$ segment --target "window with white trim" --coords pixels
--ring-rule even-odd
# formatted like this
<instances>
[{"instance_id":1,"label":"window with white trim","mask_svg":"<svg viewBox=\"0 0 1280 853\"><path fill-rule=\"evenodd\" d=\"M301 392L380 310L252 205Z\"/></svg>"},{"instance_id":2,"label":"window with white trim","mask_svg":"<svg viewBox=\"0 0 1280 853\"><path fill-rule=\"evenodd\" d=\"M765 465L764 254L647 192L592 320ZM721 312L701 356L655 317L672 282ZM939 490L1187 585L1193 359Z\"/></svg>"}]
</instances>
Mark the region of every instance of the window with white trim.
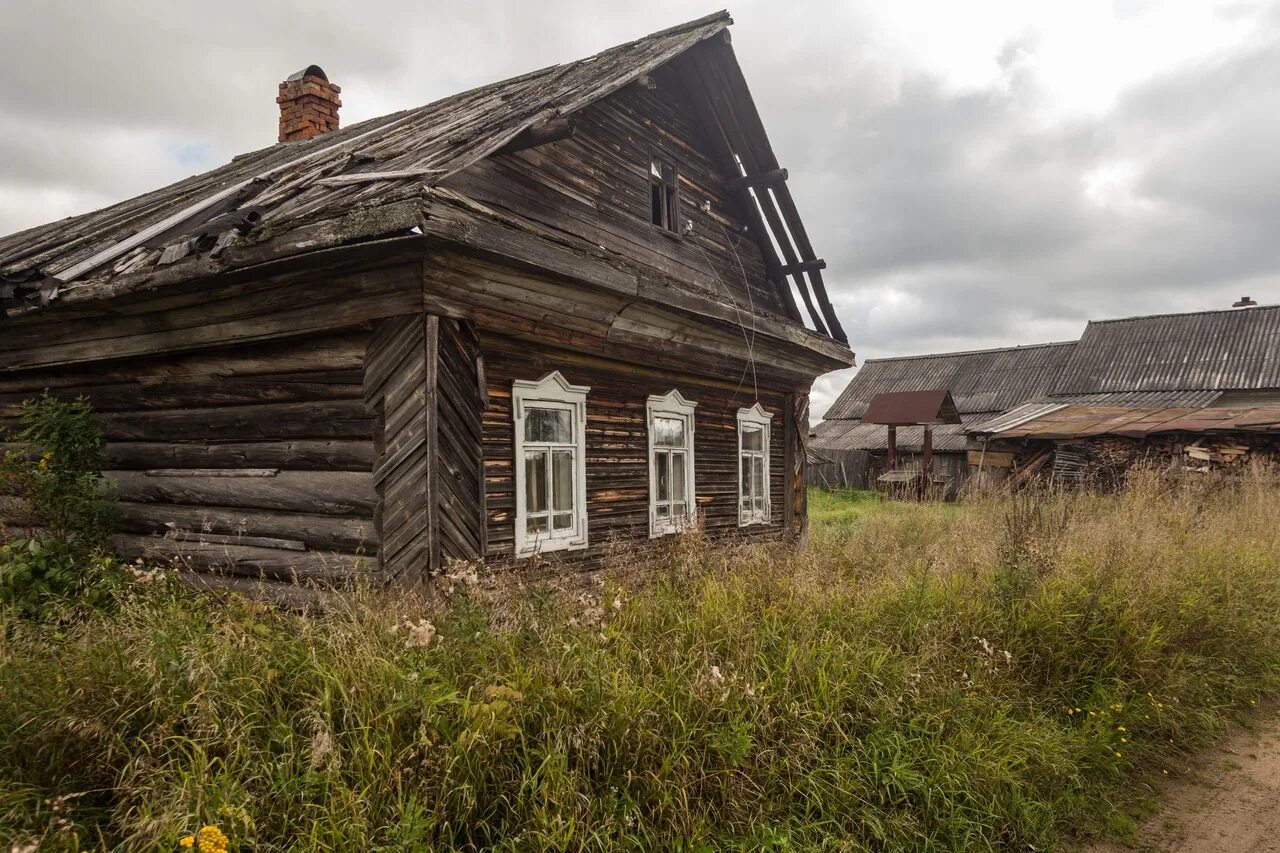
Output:
<instances>
[{"instance_id":1,"label":"window with white trim","mask_svg":"<svg viewBox=\"0 0 1280 853\"><path fill-rule=\"evenodd\" d=\"M647 403L647 415L649 443L650 499L650 535L656 537L688 528L696 522L694 467L694 411L697 404L684 399L677 389L663 395L649 396Z\"/></svg>"},{"instance_id":2,"label":"window with white trim","mask_svg":"<svg viewBox=\"0 0 1280 853\"><path fill-rule=\"evenodd\" d=\"M739 409L737 413L739 470L739 525L744 526L752 524L768 523L770 519L769 479L770 425L772 417L757 401L752 407Z\"/></svg>"},{"instance_id":3,"label":"window with white trim","mask_svg":"<svg viewBox=\"0 0 1280 853\"><path fill-rule=\"evenodd\" d=\"M537 382L520 380L513 382L513 414L515 431L516 553L521 556L558 550L586 548L587 544L587 520L585 474L585 403L589 387L570 385L556 370Z\"/></svg>"}]
</instances>

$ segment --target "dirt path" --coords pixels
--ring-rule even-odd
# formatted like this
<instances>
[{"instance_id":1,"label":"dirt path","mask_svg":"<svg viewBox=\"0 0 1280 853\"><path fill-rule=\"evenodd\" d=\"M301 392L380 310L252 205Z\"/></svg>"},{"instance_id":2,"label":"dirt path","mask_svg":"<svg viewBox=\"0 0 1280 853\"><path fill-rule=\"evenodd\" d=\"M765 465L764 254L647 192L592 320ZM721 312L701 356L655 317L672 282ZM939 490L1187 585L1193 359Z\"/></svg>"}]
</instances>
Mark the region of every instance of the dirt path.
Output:
<instances>
[{"instance_id":1,"label":"dirt path","mask_svg":"<svg viewBox=\"0 0 1280 853\"><path fill-rule=\"evenodd\" d=\"M1280 724L1273 722L1256 732L1238 730L1215 749L1207 750L1194 759L1185 776L1169 781L1160 793L1160 809L1141 823L1135 849L1171 853L1200 853L1207 850L1217 853L1260 853L1280 850ZM1130 849L1113 843L1093 847L1090 853L1116 853Z\"/></svg>"}]
</instances>

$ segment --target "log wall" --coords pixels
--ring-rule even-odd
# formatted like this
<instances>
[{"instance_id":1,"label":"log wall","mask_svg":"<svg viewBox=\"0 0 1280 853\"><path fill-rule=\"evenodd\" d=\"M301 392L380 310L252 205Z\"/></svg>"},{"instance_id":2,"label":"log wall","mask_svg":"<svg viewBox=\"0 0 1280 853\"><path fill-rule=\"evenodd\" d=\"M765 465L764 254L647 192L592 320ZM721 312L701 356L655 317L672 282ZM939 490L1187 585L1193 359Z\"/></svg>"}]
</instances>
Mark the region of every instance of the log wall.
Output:
<instances>
[{"instance_id":1,"label":"log wall","mask_svg":"<svg viewBox=\"0 0 1280 853\"><path fill-rule=\"evenodd\" d=\"M489 401L483 422L486 479L488 562L495 565L514 560L514 429L511 405L511 383L515 380L536 380L558 369L570 383L592 387L587 399L586 458L589 547L581 551L555 552L545 559L591 568L601 563L610 545L624 540L641 545L649 543L649 478L646 404L648 396L678 388L686 398L698 404L695 415L695 484L699 514L706 531L716 537L772 538L787 532L787 516L797 508L794 475L788 478L786 467L792 457L786 449L787 431L789 391L782 387L761 385L757 397L749 375L740 383L650 368L546 347L534 347L507 338L482 336ZM738 527L737 411L758 401L774 416L771 426L770 480L772 519L770 524Z\"/></svg>"},{"instance_id":2,"label":"log wall","mask_svg":"<svg viewBox=\"0 0 1280 853\"><path fill-rule=\"evenodd\" d=\"M21 402L46 389L63 399L85 395L100 414L107 442L108 478L119 497L120 533L114 544L127 556L184 552L198 568L235 576L343 581L374 569L379 542L373 519L377 498L369 473L374 461L374 421L363 400L363 370L370 333L358 328L270 341L0 374L0 427L14 427Z\"/></svg>"}]
</instances>

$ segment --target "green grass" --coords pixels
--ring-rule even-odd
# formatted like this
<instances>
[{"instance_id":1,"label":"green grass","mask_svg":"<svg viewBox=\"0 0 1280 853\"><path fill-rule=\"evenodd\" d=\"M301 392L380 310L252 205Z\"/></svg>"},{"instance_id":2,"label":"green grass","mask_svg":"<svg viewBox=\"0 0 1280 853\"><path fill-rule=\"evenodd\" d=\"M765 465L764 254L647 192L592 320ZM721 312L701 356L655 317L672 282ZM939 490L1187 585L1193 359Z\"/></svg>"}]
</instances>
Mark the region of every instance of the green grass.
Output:
<instances>
[{"instance_id":1,"label":"green grass","mask_svg":"<svg viewBox=\"0 0 1280 853\"><path fill-rule=\"evenodd\" d=\"M0 616L0 847L37 840L48 850L175 850L179 834L215 822L240 850L873 850L1046 849L1093 831L1124 832L1141 781L1171 766L1280 686L1280 495L1262 479L1174 487L1147 477L1123 495L981 500L944 508L814 494L811 546L717 550L691 536L673 544L655 571L613 574L606 585L560 591L514 579L488 586L457 577L445 602L362 593L324 620L284 614L240 599L188 593L167 582L140 583L115 609L49 625ZM437 629L426 647L404 626L422 619Z\"/></svg>"}]
</instances>

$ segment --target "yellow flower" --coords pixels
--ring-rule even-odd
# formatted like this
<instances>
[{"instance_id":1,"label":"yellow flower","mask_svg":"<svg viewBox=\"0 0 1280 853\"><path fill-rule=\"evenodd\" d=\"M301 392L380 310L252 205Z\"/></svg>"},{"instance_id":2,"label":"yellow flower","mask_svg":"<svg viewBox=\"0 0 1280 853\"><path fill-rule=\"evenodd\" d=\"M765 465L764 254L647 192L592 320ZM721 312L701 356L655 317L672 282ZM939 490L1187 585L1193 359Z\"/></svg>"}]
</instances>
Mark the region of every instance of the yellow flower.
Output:
<instances>
[{"instance_id":1,"label":"yellow flower","mask_svg":"<svg viewBox=\"0 0 1280 853\"><path fill-rule=\"evenodd\" d=\"M1118 751L1117 750L1114 754L1116 758L1120 758L1122 757L1122 753Z\"/></svg>"},{"instance_id":2,"label":"yellow flower","mask_svg":"<svg viewBox=\"0 0 1280 853\"><path fill-rule=\"evenodd\" d=\"M1116 731L1123 732L1127 732L1127 729L1123 726L1118 726Z\"/></svg>"},{"instance_id":3,"label":"yellow flower","mask_svg":"<svg viewBox=\"0 0 1280 853\"><path fill-rule=\"evenodd\" d=\"M1162 772L1163 775L1167 776L1169 775L1169 771L1167 769L1163 769Z\"/></svg>"},{"instance_id":4,"label":"yellow flower","mask_svg":"<svg viewBox=\"0 0 1280 853\"><path fill-rule=\"evenodd\" d=\"M179 843L182 847L189 848L193 848L195 840L194 836L189 835L182 838Z\"/></svg>"},{"instance_id":5,"label":"yellow flower","mask_svg":"<svg viewBox=\"0 0 1280 853\"><path fill-rule=\"evenodd\" d=\"M1128 743L1127 738L1123 738L1123 737L1119 739L1121 743Z\"/></svg>"}]
</instances>

